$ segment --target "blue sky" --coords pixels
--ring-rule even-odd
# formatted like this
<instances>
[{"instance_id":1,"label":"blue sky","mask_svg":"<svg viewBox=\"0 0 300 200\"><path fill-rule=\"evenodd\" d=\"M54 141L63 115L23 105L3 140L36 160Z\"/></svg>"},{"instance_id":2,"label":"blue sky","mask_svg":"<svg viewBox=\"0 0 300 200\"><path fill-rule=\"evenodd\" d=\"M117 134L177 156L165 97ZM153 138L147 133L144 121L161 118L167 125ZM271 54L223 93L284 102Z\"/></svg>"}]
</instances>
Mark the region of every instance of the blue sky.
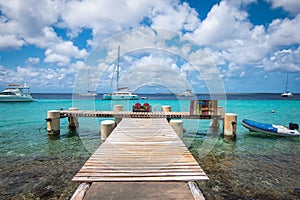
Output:
<instances>
[{"instance_id":1,"label":"blue sky","mask_svg":"<svg viewBox=\"0 0 300 200\"><path fill-rule=\"evenodd\" d=\"M8 83L27 83L33 92L82 92L88 89L96 89L98 93L111 91L116 85L111 81L115 74L118 46L121 46L120 67L120 86L127 86L138 92L163 92L162 88L166 88L174 93L190 89L197 93L216 92L281 92L285 90L286 77L289 77L289 90L295 93L300 93L300 0L294 0L186 0L166 0L162 1L144 0L87 0L75 1L53 0L0 0L0 89L4 89Z\"/></svg>"}]
</instances>

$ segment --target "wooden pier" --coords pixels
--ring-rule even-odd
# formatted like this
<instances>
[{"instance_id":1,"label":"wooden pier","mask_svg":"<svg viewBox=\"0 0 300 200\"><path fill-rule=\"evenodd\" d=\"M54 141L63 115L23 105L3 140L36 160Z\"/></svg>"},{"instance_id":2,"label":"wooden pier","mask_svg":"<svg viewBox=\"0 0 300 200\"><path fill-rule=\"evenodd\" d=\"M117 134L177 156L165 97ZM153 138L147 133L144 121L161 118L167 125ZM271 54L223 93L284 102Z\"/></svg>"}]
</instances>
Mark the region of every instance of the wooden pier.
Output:
<instances>
[{"instance_id":1,"label":"wooden pier","mask_svg":"<svg viewBox=\"0 0 300 200\"><path fill-rule=\"evenodd\" d=\"M92 182L92 186L88 191L85 199L96 199L101 196L113 196L117 197L120 193L124 193L124 198L129 195L132 197L133 193L139 196L146 191L139 191L134 189L140 187L146 190L153 190L157 194L143 194L145 199L154 197L179 198L184 198L191 199L193 196L187 184L190 181L207 180L208 178L197 162L171 127L166 119L160 118L124 118L107 139L95 152L87 161L75 176L72 181L88 183ZM111 185L110 191L103 190L104 181ZM118 187L128 187L129 184L134 188L128 189L121 189ZM117 187L119 192L114 191ZM161 190L162 186L166 190ZM168 190L172 190L169 195Z\"/></svg>"},{"instance_id":2,"label":"wooden pier","mask_svg":"<svg viewBox=\"0 0 300 200\"><path fill-rule=\"evenodd\" d=\"M113 126L104 131L110 130L109 133L101 134L105 135L105 140L74 177L72 181L81 183L77 190L73 195L72 200L77 200L82 199L87 200L100 199L205 199L194 181L207 180L209 179L181 140L182 132L178 133L177 127L182 127L182 121L170 119L206 119L211 120L210 126L218 129L220 125L219 121L223 120L223 131L229 133L235 138L237 115L230 113L226 114L220 106L219 109L211 114L196 115L189 112L141 112L123 111L119 108L112 111L99 111L79 110L75 107L68 110L54 110L48 111L48 117L46 118L48 134L59 134L60 130L60 118L68 117L69 127L75 129L78 125L78 117L106 118L115 118L115 121L110 120L105 126L109 125ZM174 125L174 121L181 121L181 126ZM116 122L118 124L111 133Z\"/></svg>"}]
</instances>

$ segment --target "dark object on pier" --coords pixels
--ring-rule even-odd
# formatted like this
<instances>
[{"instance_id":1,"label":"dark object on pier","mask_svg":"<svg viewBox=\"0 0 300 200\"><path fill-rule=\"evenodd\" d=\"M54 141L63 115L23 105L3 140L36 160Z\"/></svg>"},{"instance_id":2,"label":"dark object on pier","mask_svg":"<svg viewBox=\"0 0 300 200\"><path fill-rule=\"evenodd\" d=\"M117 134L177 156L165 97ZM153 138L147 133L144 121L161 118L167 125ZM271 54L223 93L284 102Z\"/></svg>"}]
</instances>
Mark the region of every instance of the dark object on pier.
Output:
<instances>
[{"instance_id":1,"label":"dark object on pier","mask_svg":"<svg viewBox=\"0 0 300 200\"><path fill-rule=\"evenodd\" d=\"M140 103L136 103L136 104L132 106L132 111L135 112L152 112L151 109L151 105L150 107L149 103L144 103L142 106Z\"/></svg>"}]
</instances>

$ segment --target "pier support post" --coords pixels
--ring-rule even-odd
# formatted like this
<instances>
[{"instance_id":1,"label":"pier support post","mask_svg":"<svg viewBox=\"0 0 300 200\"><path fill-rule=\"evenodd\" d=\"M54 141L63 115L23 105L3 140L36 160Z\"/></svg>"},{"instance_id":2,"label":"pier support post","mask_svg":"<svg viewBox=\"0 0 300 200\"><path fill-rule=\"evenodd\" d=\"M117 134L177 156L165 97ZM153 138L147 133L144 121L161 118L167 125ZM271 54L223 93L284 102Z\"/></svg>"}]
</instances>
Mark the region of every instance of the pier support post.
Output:
<instances>
[{"instance_id":1,"label":"pier support post","mask_svg":"<svg viewBox=\"0 0 300 200\"><path fill-rule=\"evenodd\" d=\"M89 189L91 185L91 183L89 183L83 182L85 183L81 183L78 187L74 194L73 195L70 200L83 200L84 198L84 197Z\"/></svg>"},{"instance_id":2,"label":"pier support post","mask_svg":"<svg viewBox=\"0 0 300 200\"><path fill-rule=\"evenodd\" d=\"M105 120L101 122L100 131L101 137L101 141L104 142L113 130L115 126L115 121L111 120Z\"/></svg>"},{"instance_id":3,"label":"pier support post","mask_svg":"<svg viewBox=\"0 0 300 200\"><path fill-rule=\"evenodd\" d=\"M225 116L225 111L223 107L219 106L218 105L217 115L221 115L221 118L224 118Z\"/></svg>"},{"instance_id":4,"label":"pier support post","mask_svg":"<svg viewBox=\"0 0 300 200\"><path fill-rule=\"evenodd\" d=\"M171 106L169 105L164 105L166 106L162 106L162 112L171 112ZM167 118L167 120L169 123L171 119L169 118Z\"/></svg>"},{"instance_id":5,"label":"pier support post","mask_svg":"<svg viewBox=\"0 0 300 200\"><path fill-rule=\"evenodd\" d=\"M230 113L226 113L225 115L224 124L224 136L227 136L232 138L236 138L236 129L237 125L236 127L237 121L237 114Z\"/></svg>"},{"instance_id":6,"label":"pier support post","mask_svg":"<svg viewBox=\"0 0 300 200\"><path fill-rule=\"evenodd\" d=\"M210 128L213 129L219 129L220 127L220 122L219 118L213 118L212 120L211 118L210 124Z\"/></svg>"},{"instance_id":7,"label":"pier support post","mask_svg":"<svg viewBox=\"0 0 300 200\"><path fill-rule=\"evenodd\" d=\"M190 181L189 180L188 185L193 195L195 200L205 200L205 198L203 194L198 186L196 182L192 181Z\"/></svg>"},{"instance_id":8,"label":"pier support post","mask_svg":"<svg viewBox=\"0 0 300 200\"><path fill-rule=\"evenodd\" d=\"M68 117L68 123L69 121L68 127L72 129L76 129L79 125L78 120L78 116L70 116L72 117ZM70 111L78 111L78 108L69 108Z\"/></svg>"},{"instance_id":9,"label":"pier support post","mask_svg":"<svg viewBox=\"0 0 300 200\"><path fill-rule=\"evenodd\" d=\"M162 112L171 112L171 106L169 105L164 105L166 106L162 106Z\"/></svg>"},{"instance_id":10,"label":"pier support post","mask_svg":"<svg viewBox=\"0 0 300 200\"><path fill-rule=\"evenodd\" d=\"M114 107L113 111L115 112L119 112L123 110L123 105L114 105ZM115 123L118 124L119 124L119 122L123 119L120 117L115 117Z\"/></svg>"},{"instance_id":11,"label":"pier support post","mask_svg":"<svg viewBox=\"0 0 300 200\"><path fill-rule=\"evenodd\" d=\"M50 110L49 112L48 110L47 116L47 120L46 118L47 123L47 127L48 135L59 135L60 133L60 111L58 110Z\"/></svg>"},{"instance_id":12,"label":"pier support post","mask_svg":"<svg viewBox=\"0 0 300 200\"><path fill-rule=\"evenodd\" d=\"M169 120L171 121L169 122L171 126L181 140L183 137L183 121L181 120L177 120L171 119L173 120Z\"/></svg>"}]
</instances>

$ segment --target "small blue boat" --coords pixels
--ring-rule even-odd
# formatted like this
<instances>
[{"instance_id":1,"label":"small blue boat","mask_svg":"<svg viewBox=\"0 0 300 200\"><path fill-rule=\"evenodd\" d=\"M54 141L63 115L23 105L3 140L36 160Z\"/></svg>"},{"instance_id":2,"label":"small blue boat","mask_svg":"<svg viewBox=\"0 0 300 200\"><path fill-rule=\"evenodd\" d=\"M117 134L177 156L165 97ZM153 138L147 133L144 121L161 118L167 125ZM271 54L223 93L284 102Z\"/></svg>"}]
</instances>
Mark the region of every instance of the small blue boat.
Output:
<instances>
[{"instance_id":1,"label":"small blue boat","mask_svg":"<svg viewBox=\"0 0 300 200\"><path fill-rule=\"evenodd\" d=\"M288 127L280 125L277 125L265 123L256 122L251 120L245 119L242 121L242 125L246 128L253 132L259 132L271 135L284 136L300 136L300 132L299 134L298 129L299 128L298 124L293 123L289 123L289 125Z\"/></svg>"}]
</instances>

